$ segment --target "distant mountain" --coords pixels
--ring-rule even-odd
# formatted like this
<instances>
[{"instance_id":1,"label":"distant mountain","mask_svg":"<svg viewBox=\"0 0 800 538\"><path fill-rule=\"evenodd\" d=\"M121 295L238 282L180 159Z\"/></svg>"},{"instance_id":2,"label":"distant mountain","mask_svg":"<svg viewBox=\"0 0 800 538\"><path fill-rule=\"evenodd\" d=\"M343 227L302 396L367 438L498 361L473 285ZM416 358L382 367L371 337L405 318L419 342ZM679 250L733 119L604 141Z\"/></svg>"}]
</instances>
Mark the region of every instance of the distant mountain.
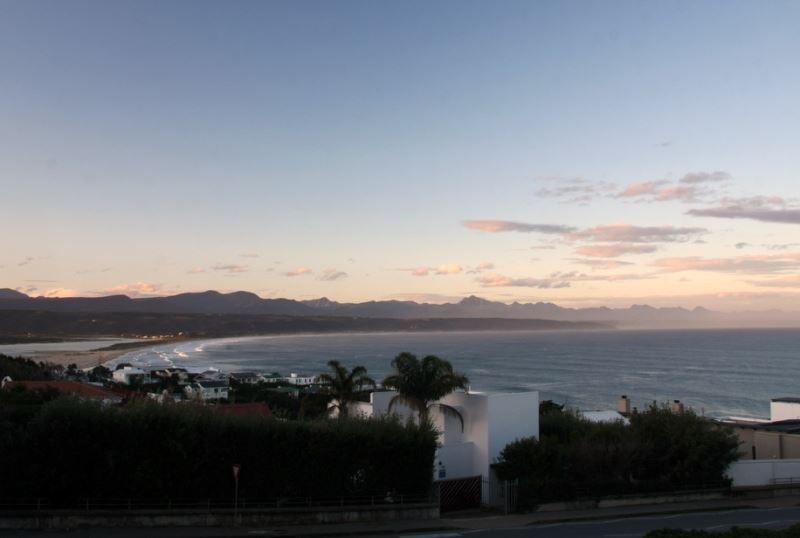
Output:
<instances>
[{"instance_id":1,"label":"distant mountain","mask_svg":"<svg viewBox=\"0 0 800 538\"><path fill-rule=\"evenodd\" d=\"M9 288L0 288L0 299L25 299L30 298L25 294Z\"/></svg>"},{"instance_id":2,"label":"distant mountain","mask_svg":"<svg viewBox=\"0 0 800 538\"><path fill-rule=\"evenodd\" d=\"M133 299L123 295L100 297L58 298L31 297L10 289L0 289L0 310L33 310L53 312L101 313L105 312L126 313L242 315L260 315L306 317L329 317L383 319L489 319L548 320L570 322L598 322L624 328L685 328L763 326L800 326L800 316L774 311L768 312L732 314L715 312L702 308L657 308L647 305L634 305L628 308L610 308L604 307L577 309L565 308L549 302L523 303L515 302L510 304L469 296L456 303L436 304L392 300L357 303L340 303L324 297L312 300L264 299L252 293L240 291L226 294L215 291L177 294L173 296Z\"/></svg>"}]
</instances>

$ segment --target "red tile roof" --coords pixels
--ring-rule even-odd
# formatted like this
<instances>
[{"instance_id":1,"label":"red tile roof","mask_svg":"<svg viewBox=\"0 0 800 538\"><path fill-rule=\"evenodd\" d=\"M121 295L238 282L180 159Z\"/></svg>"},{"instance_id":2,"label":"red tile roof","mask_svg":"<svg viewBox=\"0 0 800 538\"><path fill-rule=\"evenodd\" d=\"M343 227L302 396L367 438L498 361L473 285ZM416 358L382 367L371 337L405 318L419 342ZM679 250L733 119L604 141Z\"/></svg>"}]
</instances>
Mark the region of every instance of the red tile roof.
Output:
<instances>
[{"instance_id":1,"label":"red tile roof","mask_svg":"<svg viewBox=\"0 0 800 538\"><path fill-rule=\"evenodd\" d=\"M217 411L225 413L241 415L256 415L268 418L272 416L271 408L265 402L259 402L257 403L245 403L225 404L214 406Z\"/></svg>"},{"instance_id":2,"label":"red tile roof","mask_svg":"<svg viewBox=\"0 0 800 538\"><path fill-rule=\"evenodd\" d=\"M23 386L29 390L43 390L52 389L62 393L71 394L88 398L119 399L124 396L105 388L75 381L57 380L52 381L13 381L7 384L6 388L12 388L16 386Z\"/></svg>"}]
</instances>

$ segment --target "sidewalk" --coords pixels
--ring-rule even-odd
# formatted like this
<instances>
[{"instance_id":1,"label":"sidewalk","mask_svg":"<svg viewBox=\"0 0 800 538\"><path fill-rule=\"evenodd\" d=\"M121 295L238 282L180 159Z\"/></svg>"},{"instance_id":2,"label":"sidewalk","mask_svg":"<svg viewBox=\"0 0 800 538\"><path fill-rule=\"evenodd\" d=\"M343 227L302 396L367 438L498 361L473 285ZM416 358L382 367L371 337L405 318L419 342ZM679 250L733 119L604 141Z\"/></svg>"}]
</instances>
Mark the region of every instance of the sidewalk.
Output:
<instances>
[{"instance_id":1,"label":"sidewalk","mask_svg":"<svg viewBox=\"0 0 800 538\"><path fill-rule=\"evenodd\" d=\"M35 537L43 534L50 538L250 538L256 537L305 538L359 536L389 536L419 534L457 535L460 531L486 529L519 528L524 526L554 524L569 521L584 521L629 518L680 513L766 508L797 507L800 503L800 495L772 498L742 498L687 502L555 512L504 515L488 512L479 512L450 514L438 520L419 520L268 527L180 527L158 528L101 528L35 531L0 531L0 538Z\"/></svg>"},{"instance_id":2,"label":"sidewalk","mask_svg":"<svg viewBox=\"0 0 800 538\"><path fill-rule=\"evenodd\" d=\"M445 515L441 520L450 523L456 528L473 530L478 529L494 529L558 523L569 521L585 521L637 517L683 513L760 508L795 507L800 505L800 496L787 496L785 497L757 498L738 498L631 506L582 510L503 515L485 513Z\"/></svg>"}]
</instances>

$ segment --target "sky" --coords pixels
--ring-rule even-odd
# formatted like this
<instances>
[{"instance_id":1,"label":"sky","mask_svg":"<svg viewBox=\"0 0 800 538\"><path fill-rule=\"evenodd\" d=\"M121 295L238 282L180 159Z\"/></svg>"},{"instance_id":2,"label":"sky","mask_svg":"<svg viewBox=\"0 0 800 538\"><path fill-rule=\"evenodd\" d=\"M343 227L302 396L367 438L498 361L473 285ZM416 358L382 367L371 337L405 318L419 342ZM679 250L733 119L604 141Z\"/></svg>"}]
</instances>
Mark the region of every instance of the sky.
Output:
<instances>
[{"instance_id":1,"label":"sky","mask_svg":"<svg viewBox=\"0 0 800 538\"><path fill-rule=\"evenodd\" d=\"M703 306L723 310L791 309L800 295L800 31L800 3L793 1L474 1L332 2L0 0L0 284L36 296L125 294L140 297L206 290L247 290L264 297L350 301L405 299L441 303L473 295L506 302L551 301L564 306Z\"/></svg>"}]
</instances>

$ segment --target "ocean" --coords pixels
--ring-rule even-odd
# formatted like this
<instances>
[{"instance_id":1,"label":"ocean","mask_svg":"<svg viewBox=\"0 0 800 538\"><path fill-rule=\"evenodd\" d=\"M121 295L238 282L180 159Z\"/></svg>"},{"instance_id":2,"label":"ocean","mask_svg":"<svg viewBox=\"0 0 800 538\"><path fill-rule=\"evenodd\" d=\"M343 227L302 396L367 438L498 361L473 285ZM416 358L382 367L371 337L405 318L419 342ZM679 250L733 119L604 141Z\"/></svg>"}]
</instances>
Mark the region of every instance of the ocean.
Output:
<instances>
[{"instance_id":1,"label":"ocean","mask_svg":"<svg viewBox=\"0 0 800 538\"><path fill-rule=\"evenodd\" d=\"M350 367L361 365L378 381L391 371L391 359L404 350L420 355L433 354L448 360L471 380L471 390L497 393L539 390L541 399L551 399L582 410L614 409L619 396L625 394L640 408L656 401L680 400L699 413L711 416L768 416L771 397L800 396L800 330L736 330L536 332L476 332L295 335L236 338L178 343L136 350L112 362L128 362L152 368L174 365L198 371L211 367L226 371L251 371L308 374L326 372L328 360L335 359Z\"/></svg>"}]
</instances>

